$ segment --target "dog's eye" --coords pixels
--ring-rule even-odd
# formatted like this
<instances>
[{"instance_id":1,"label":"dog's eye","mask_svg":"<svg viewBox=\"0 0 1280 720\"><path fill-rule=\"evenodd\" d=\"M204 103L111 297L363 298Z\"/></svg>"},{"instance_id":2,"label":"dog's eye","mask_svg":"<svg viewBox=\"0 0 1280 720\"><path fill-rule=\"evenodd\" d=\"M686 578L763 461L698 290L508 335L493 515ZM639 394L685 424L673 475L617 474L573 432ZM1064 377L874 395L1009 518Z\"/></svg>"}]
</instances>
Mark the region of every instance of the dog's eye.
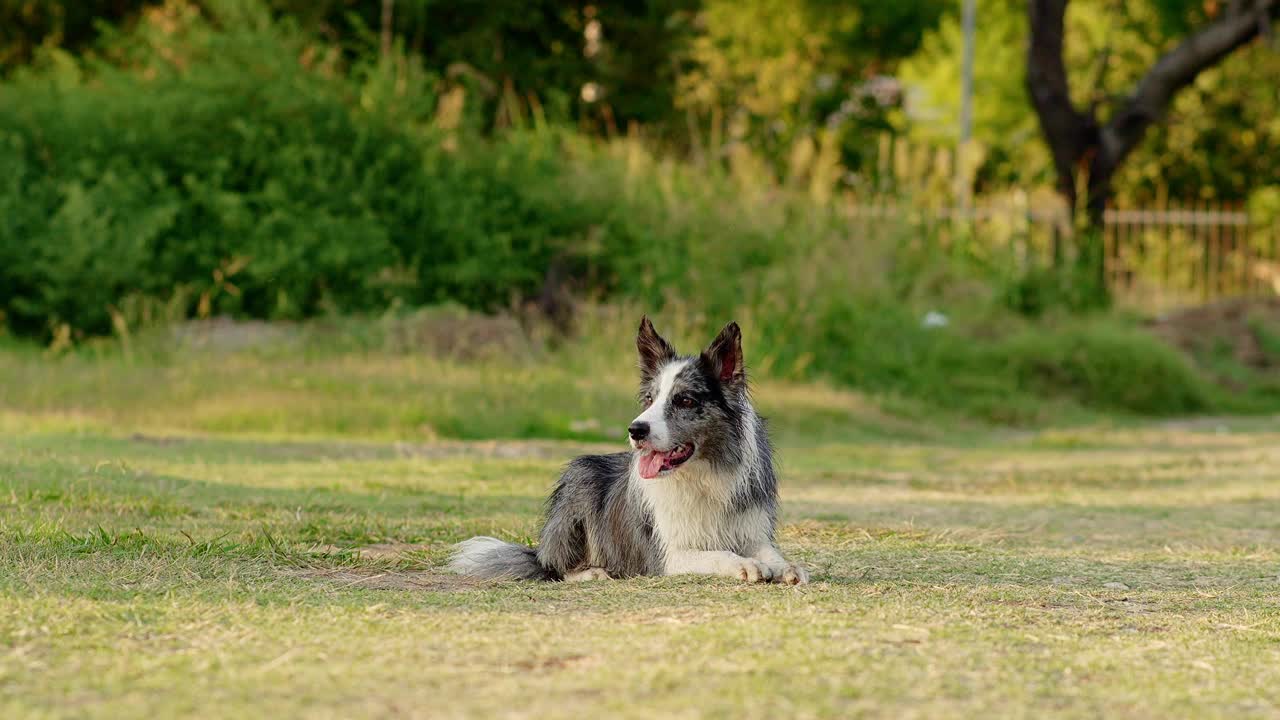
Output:
<instances>
[{"instance_id":1,"label":"dog's eye","mask_svg":"<svg viewBox=\"0 0 1280 720\"><path fill-rule=\"evenodd\" d=\"M674 400L676 405L681 408L687 409L695 407L698 403L691 396L685 395L678 395Z\"/></svg>"},{"instance_id":2,"label":"dog's eye","mask_svg":"<svg viewBox=\"0 0 1280 720\"><path fill-rule=\"evenodd\" d=\"M651 405L653 399L651 394L647 393L642 396L641 401L643 406L647 407Z\"/></svg>"}]
</instances>

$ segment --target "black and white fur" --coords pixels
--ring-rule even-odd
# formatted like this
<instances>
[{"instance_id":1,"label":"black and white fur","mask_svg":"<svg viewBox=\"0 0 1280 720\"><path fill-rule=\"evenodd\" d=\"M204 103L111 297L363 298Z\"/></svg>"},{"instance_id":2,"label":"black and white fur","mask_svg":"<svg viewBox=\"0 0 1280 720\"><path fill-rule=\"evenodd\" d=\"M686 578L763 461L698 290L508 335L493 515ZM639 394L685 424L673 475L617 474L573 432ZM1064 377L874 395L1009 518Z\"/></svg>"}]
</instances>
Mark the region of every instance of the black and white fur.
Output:
<instances>
[{"instance_id":1,"label":"black and white fur","mask_svg":"<svg viewBox=\"0 0 1280 720\"><path fill-rule=\"evenodd\" d=\"M766 426L751 404L743 364L740 329L735 322L726 326L706 350L696 356L679 356L644 317L637 338L641 375L639 398L644 409L628 428L632 452L578 457L568 465L547 502L545 523L536 549L487 537L476 537L458 545L449 565L452 571L473 577L551 580L578 580L645 575L707 574L729 576L752 582L771 581L795 584L809 581L804 567L786 560L775 545L777 497L776 478Z\"/></svg>"}]
</instances>

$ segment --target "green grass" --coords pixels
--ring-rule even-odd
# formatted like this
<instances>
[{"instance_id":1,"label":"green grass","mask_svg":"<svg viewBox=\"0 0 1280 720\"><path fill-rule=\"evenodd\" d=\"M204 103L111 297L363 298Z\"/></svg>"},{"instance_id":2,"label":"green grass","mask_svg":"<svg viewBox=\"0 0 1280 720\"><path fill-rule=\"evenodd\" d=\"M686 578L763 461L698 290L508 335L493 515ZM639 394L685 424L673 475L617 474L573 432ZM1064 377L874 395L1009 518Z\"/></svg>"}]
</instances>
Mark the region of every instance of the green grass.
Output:
<instances>
[{"instance_id":1,"label":"green grass","mask_svg":"<svg viewBox=\"0 0 1280 720\"><path fill-rule=\"evenodd\" d=\"M333 325L193 324L151 332L128 342L98 341L59 355L23 343L0 348L0 407L36 415L70 428L288 436L303 434L417 442L451 439L521 438L616 441L636 411L633 313L609 306L584 319L580 338L555 350L517 327L475 315L429 314L375 322L341 321ZM808 444L853 437L921 439L951 433L974 433L983 427L957 413L942 413L911 399L887 397L875 400L825 384L770 380L756 385L757 400L786 440ZM701 347L688 329L675 322L665 329L685 352ZM1075 419L1096 417L1065 404L1061 411Z\"/></svg>"},{"instance_id":2,"label":"green grass","mask_svg":"<svg viewBox=\"0 0 1280 720\"><path fill-rule=\"evenodd\" d=\"M448 545L480 532L524 541L536 536L540 505L563 460L584 448L617 446L611 427L631 413L629 372L589 374L569 364L446 360L371 353L230 353L157 357L82 354L55 360L25 350L0 353L0 717L708 716L713 717L1275 717L1280 710L1280 440L1276 418L1207 418L1152 425L1080 417L1069 427L1012 433L820 386L761 382L759 404L774 417L783 474L781 545L813 569L814 583L805 587L751 586L713 578L655 578L582 584L470 583L439 573ZM572 418L600 421L576 440L440 441L441 427L466 437L571 437Z\"/></svg>"}]
</instances>

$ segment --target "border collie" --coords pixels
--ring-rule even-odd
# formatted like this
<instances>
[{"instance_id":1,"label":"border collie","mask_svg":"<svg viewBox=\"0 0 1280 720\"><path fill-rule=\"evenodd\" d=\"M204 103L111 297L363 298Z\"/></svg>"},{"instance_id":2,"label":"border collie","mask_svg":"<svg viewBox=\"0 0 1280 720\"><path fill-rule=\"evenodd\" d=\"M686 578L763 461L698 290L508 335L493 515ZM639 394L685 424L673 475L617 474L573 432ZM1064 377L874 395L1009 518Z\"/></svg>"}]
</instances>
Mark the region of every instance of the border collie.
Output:
<instances>
[{"instance_id":1,"label":"border collie","mask_svg":"<svg viewBox=\"0 0 1280 720\"><path fill-rule=\"evenodd\" d=\"M637 338L641 376L639 399L643 410L627 428L632 452L577 457L568 465L547 502L545 522L536 549L479 536L457 545L448 567L451 571L472 577L541 580L582 580L654 575L697 574L723 575L749 582L807 583L808 575L802 566L784 559L775 543L777 496L775 471L765 423L750 403L738 324L729 323L699 356L680 356L644 317Z\"/></svg>"}]
</instances>

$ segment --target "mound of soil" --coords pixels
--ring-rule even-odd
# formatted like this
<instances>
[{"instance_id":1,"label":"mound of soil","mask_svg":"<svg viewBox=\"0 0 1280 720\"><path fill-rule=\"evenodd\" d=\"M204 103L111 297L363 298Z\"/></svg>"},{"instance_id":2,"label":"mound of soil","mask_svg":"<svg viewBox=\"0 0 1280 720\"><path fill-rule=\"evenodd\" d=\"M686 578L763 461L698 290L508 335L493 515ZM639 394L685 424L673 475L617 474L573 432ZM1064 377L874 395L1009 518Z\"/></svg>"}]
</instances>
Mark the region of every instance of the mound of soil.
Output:
<instances>
[{"instance_id":1,"label":"mound of soil","mask_svg":"<svg viewBox=\"0 0 1280 720\"><path fill-rule=\"evenodd\" d=\"M1151 322L1150 329L1157 335L1198 361L1210 357L1228 354L1239 365L1256 370L1280 369L1280 298L1242 298L1223 301L1170 314Z\"/></svg>"}]
</instances>

